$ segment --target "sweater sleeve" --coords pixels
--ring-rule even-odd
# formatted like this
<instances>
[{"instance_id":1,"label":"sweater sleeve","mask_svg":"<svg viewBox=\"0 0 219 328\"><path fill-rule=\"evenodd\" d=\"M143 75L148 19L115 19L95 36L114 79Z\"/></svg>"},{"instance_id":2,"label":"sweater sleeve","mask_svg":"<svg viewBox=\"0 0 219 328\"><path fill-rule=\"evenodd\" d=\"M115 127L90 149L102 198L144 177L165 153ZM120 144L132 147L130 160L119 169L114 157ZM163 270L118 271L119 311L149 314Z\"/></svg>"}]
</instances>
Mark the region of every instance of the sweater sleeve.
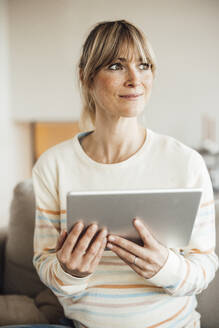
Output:
<instances>
[{"instance_id":1,"label":"sweater sleeve","mask_svg":"<svg viewBox=\"0 0 219 328\"><path fill-rule=\"evenodd\" d=\"M52 290L56 296L62 296L71 295L83 291L87 286L89 277L81 278L74 277L64 271L59 262L56 255L56 245L61 229L61 220L66 220L61 218L61 214L62 210L59 205L58 191L56 187L56 180L54 170L41 162L37 162L32 172L32 176L35 196L36 208L34 239L34 252L33 263L42 282Z\"/></svg>"},{"instance_id":2,"label":"sweater sleeve","mask_svg":"<svg viewBox=\"0 0 219 328\"><path fill-rule=\"evenodd\" d=\"M169 295L176 296L184 296L198 294L202 292L214 278L216 270L218 269L218 258L215 252L215 245L216 241L215 234L215 215L214 198L211 181L208 172L207 168L203 159L197 152L194 151L189 167L190 184L191 188L202 188L203 191L199 208L193 228L189 244L184 249L169 249L169 255L165 264L157 274L148 280L153 284L163 288Z\"/></svg>"}]
</instances>

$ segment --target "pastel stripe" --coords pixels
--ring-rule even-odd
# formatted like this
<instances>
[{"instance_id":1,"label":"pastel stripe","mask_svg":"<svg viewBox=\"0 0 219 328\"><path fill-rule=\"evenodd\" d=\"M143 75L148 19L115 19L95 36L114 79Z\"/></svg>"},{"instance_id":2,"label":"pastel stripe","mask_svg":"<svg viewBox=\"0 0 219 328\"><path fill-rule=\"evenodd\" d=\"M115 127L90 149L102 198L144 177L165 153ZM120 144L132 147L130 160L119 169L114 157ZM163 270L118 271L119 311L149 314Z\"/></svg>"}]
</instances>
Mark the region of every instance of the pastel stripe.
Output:
<instances>
[{"instance_id":1,"label":"pastel stripe","mask_svg":"<svg viewBox=\"0 0 219 328\"><path fill-rule=\"evenodd\" d=\"M204 278L205 282L206 280L206 272L202 265L200 263L200 266L202 270Z\"/></svg>"},{"instance_id":2,"label":"pastel stripe","mask_svg":"<svg viewBox=\"0 0 219 328\"><path fill-rule=\"evenodd\" d=\"M188 278L190 271L190 264L188 260L186 259L185 258L186 268L186 274L183 280L180 285L179 285L175 291L176 293L176 290L182 289L182 288L186 282Z\"/></svg>"},{"instance_id":3,"label":"pastel stripe","mask_svg":"<svg viewBox=\"0 0 219 328\"><path fill-rule=\"evenodd\" d=\"M84 313L88 313L94 316L94 317L98 316L107 317L112 317L112 315L111 311L109 312L102 312L104 311L98 312L93 310L89 310L83 307L84 308L79 308L73 305L70 307L74 308L74 311L76 311ZM137 316L145 313L145 308L142 309L144 310L134 311L129 311L124 313L120 313L118 314L114 312L113 314L113 318L125 318ZM170 297L166 300L157 302L154 304L148 305L148 310L152 312L154 310L156 310L162 308L162 306L173 302L174 300L175 299ZM175 318L185 309L189 302L189 299L187 299L186 304L182 307L180 311L179 311L175 314L163 322L167 322ZM164 323L160 323L158 324L162 324Z\"/></svg>"},{"instance_id":4,"label":"pastel stripe","mask_svg":"<svg viewBox=\"0 0 219 328\"><path fill-rule=\"evenodd\" d=\"M111 311L109 312L102 312L104 311L99 312L92 310L87 309L83 307L84 308L81 308L75 307L73 303L72 305L72 309L74 307L74 311L82 312L85 313L89 313L94 316L111 317L112 317L112 315ZM128 310L130 311L124 313L120 313L118 314L114 312L113 314L113 318L126 318L136 316L140 314L140 315L145 313L145 308L142 309L144 310L132 311ZM168 298L167 300L157 302L154 304L148 305L148 310L152 311L158 309L164 305L173 302L173 300L172 298ZM118 308L118 303L117 306Z\"/></svg>"},{"instance_id":5,"label":"pastel stripe","mask_svg":"<svg viewBox=\"0 0 219 328\"><path fill-rule=\"evenodd\" d=\"M65 223L66 221L66 219L59 219L49 218L43 215L39 214L36 216L37 221L38 220L43 220L48 222L57 223L62 223L60 222Z\"/></svg>"},{"instance_id":6,"label":"pastel stripe","mask_svg":"<svg viewBox=\"0 0 219 328\"><path fill-rule=\"evenodd\" d=\"M214 200L212 200L201 204L200 207L201 208L209 206L213 204L214 204Z\"/></svg>"},{"instance_id":7,"label":"pastel stripe","mask_svg":"<svg viewBox=\"0 0 219 328\"><path fill-rule=\"evenodd\" d=\"M76 304L78 303L76 302L80 302L80 304L86 305L94 307L107 308L118 308L118 304L112 303L94 302L92 302L80 300L73 303ZM153 300L151 298L147 300L146 301L130 303L119 303L119 308L126 308L140 306L148 305L152 305L156 303L157 303L157 299Z\"/></svg>"},{"instance_id":8,"label":"pastel stripe","mask_svg":"<svg viewBox=\"0 0 219 328\"><path fill-rule=\"evenodd\" d=\"M177 312L172 316L167 319L162 321L158 323L147 327L148 328L155 328L160 326L174 319L178 316L184 311L187 306L189 302L189 298L188 298L184 306Z\"/></svg>"},{"instance_id":9,"label":"pastel stripe","mask_svg":"<svg viewBox=\"0 0 219 328\"><path fill-rule=\"evenodd\" d=\"M66 214L66 210L55 211L41 208L39 207L37 207L35 208L41 212L43 212L49 214L58 215L62 214Z\"/></svg>"},{"instance_id":10,"label":"pastel stripe","mask_svg":"<svg viewBox=\"0 0 219 328\"><path fill-rule=\"evenodd\" d=\"M129 270L131 269L123 270L105 270L101 271L100 272L99 267L95 273L95 277L97 275L111 275L111 277L121 275L133 275L133 271Z\"/></svg>"},{"instance_id":11,"label":"pastel stripe","mask_svg":"<svg viewBox=\"0 0 219 328\"><path fill-rule=\"evenodd\" d=\"M64 286L65 284L64 285L63 281L60 280L56 275L57 274L54 274L54 278L56 281L60 286Z\"/></svg>"},{"instance_id":12,"label":"pastel stripe","mask_svg":"<svg viewBox=\"0 0 219 328\"><path fill-rule=\"evenodd\" d=\"M108 285L104 284L106 285L102 284L104 285L94 285L87 288L87 289L92 288L103 288L108 289L106 288L113 289L127 289L144 288L150 288L161 289L161 287L149 285L137 284L121 285L115 285L111 284L113 285L107 284Z\"/></svg>"},{"instance_id":13,"label":"pastel stripe","mask_svg":"<svg viewBox=\"0 0 219 328\"><path fill-rule=\"evenodd\" d=\"M201 218L206 216L210 217L215 214L215 211L212 209L206 209L208 210L204 209L200 211L198 215L198 217L202 217Z\"/></svg>"},{"instance_id":14,"label":"pastel stripe","mask_svg":"<svg viewBox=\"0 0 219 328\"><path fill-rule=\"evenodd\" d=\"M170 325L168 325L168 328L176 328L177 326L177 324L181 323L189 317L187 316L190 316L194 310L194 309L196 305L194 301L194 297L192 300L193 300L190 306L189 311L185 314L187 315L185 315Z\"/></svg>"},{"instance_id":15,"label":"pastel stripe","mask_svg":"<svg viewBox=\"0 0 219 328\"><path fill-rule=\"evenodd\" d=\"M83 297L105 298L108 299L110 298L115 299L131 298L148 296L155 295L161 292L159 291L151 291L149 292L145 292L129 294L106 294L94 292L85 292L81 293L78 295L73 295L72 298L75 299L79 299Z\"/></svg>"},{"instance_id":16,"label":"pastel stripe","mask_svg":"<svg viewBox=\"0 0 219 328\"><path fill-rule=\"evenodd\" d=\"M44 229L42 230L46 229L50 229L48 230L54 229L54 226L43 224L39 224L41 223L37 224L36 223L36 227L39 229ZM61 228L59 227L55 227L56 230L60 232L61 230Z\"/></svg>"},{"instance_id":17,"label":"pastel stripe","mask_svg":"<svg viewBox=\"0 0 219 328\"><path fill-rule=\"evenodd\" d=\"M194 248L189 251L189 253L194 254L212 254L210 253L214 252L214 247L211 248L211 249L203 251L199 249Z\"/></svg>"}]
</instances>

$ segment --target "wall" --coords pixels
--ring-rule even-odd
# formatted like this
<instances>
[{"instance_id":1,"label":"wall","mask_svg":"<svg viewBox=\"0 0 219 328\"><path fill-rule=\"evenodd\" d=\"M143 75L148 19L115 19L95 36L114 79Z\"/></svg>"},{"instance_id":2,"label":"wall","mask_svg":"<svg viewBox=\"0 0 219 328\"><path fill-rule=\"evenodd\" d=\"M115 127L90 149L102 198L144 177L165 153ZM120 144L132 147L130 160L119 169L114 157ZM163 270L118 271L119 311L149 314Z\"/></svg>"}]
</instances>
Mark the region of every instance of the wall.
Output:
<instances>
[{"instance_id":1,"label":"wall","mask_svg":"<svg viewBox=\"0 0 219 328\"><path fill-rule=\"evenodd\" d=\"M31 173L31 166L32 162L31 151L31 137L30 124L26 123L16 123L11 119L10 102L10 67L9 63L10 59L8 31L8 14L7 1L1 0L0 3L0 80L0 227L7 225L9 214L9 206L12 196L12 191L14 186L17 182L29 177Z\"/></svg>"},{"instance_id":2,"label":"wall","mask_svg":"<svg viewBox=\"0 0 219 328\"><path fill-rule=\"evenodd\" d=\"M10 12L12 63L12 87L13 117L20 121L38 120L42 121L73 120L78 119L81 105L75 75L75 70L83 41L92 25L100 21L125 18L133 22L145 31L149 38L157 55L158 71L151 100L146 113L147 125L155 130L172 135L186 143L192 146L198 146L201 138L201 115L206 112L219 123L218 99L219 69L218 61L219 53L218 33L219 27L219 1L211 0L194 0L190 1L176 0L137 0L133 1L117 0L106 1L102 0L83 0L79 1L65 0L10 0ZM219 132L216 139L219 143Z\"/></svg>"},{"instance_id":3,"label":"wall","mask_svg":"<svg viewBox=\"0 0 219 328\"><path fill-rule=\"evenodd\" d=\"M0 152L1 156L0 169L0 226L7 224L9 206L14 185L19 181L30 176L32 163L31 146L31 121L70 121L78 119L81 105L75 75L75 70L83 41L92 25L99 21L125 18L136 24L148 35L157 56L158 70L152 97L146 112L146 125L158 131L172 135L193 147L199 145L201 136L201 115L206 112L219 121L218 101L219 69L218 61L219 55L218 35L219 25L219 1L211 0L194 0L190 1L174 0L137 0L133 1L117 0L106 1L102 0L83 0L79 1L67 0L0 0ZM216 139L219 143L219 132Z\"/></svg>"}]
</instances>

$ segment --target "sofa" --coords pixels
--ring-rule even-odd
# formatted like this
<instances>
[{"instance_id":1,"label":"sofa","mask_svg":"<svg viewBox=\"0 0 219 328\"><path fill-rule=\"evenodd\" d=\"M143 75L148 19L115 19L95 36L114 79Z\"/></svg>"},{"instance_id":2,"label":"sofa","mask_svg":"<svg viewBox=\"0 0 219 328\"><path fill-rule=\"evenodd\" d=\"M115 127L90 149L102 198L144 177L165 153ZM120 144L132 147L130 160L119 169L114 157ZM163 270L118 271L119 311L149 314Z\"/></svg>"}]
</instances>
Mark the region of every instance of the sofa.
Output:
<instances>
[{"instance_id":1,"label":"sofa","mask_svg":"<svg viewBox=\"0 0 219 328\"><path fill-rule=\"evenodd\" d=\"M7 229L0 229L0 326L6 325L23 324L61 324L64 317L63 310L54 294L46 287L41 282L32 264L33 250L34 211L35 205L33 188L31 178L20 183L14 188L13 197L10 208L10 221ZM201 314L202 318L202 328L219 328L219 274L217 273L214 280L210 283L207 289L198 296L198 310ZM216 208L217 218L216 222L217 232L219 228L219 202L216 202ZM219 245L216 250L219 255Z\"/></svg>"},{"instance_id":2,"label":"sofa","mask_svg":"<svg viewBox=\"0 0 219 328\"><path fill-rule=\"evenodd\" d=\"M32 264L33 250L33 233L34 229L35 205L32 182L31 179L20 183L16 186L13 193L13 197L10 208L10 218L8 228L0 230L0 326L4 325L23 324L60 324L64 316L62 308L54 294L41 282Z\"/></svg>"}]
</instances>

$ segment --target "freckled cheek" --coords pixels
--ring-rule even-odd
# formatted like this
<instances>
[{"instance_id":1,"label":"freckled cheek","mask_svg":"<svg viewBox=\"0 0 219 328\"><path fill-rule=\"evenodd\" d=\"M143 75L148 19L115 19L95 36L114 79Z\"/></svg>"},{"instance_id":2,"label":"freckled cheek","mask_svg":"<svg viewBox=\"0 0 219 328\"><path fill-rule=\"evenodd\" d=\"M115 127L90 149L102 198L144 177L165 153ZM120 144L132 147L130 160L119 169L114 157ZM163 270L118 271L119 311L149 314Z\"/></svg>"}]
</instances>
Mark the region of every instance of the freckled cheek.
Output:
<instances>
[{"instance_id":1,"label":"freckled cheek","mask_svg":"<svg viewBox=\"0 0 219 328\"><path fill-rule=\"evenodd\" d=\"M104 80L103 78L101 85L102 83L102 87L103 85L105 89L110 91L119 90L117 89L121 86L121 82L120 79L116 78L112 79L108 78L108 80L106 77Z\"/></svg>"},{"instance_id":2,"label":"freckled cheek","mask_svg":"<svg viewBox=\"0 0 219 328\"><path fill-rule=\"evenodd\" d=\"M121 85L119 82L113 81L113 84L111 80L106 79L102 79L100 82L98 90L98 93L100 97L107 98L118 96L118 93L120 89Z\"/></svg>"}]
</instances>

